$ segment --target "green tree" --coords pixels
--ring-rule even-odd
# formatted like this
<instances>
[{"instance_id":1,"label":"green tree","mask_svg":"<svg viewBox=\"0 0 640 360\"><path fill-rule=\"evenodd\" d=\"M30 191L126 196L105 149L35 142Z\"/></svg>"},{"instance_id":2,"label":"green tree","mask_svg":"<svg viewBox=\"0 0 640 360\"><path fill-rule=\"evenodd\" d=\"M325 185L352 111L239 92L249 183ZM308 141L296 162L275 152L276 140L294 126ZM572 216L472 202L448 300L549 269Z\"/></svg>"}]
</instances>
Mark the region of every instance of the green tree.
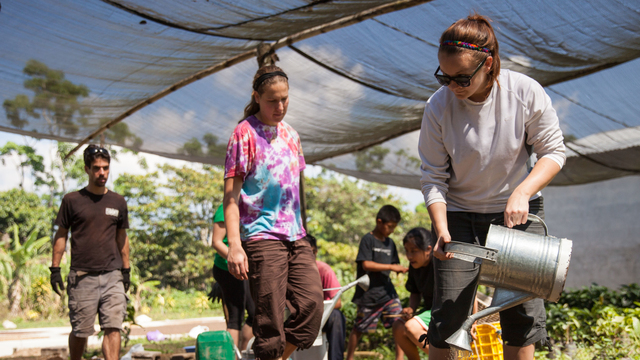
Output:
<instances>
[{"instance_id":1,"label":"green tree","mask_svg":"<svg viewBox=\"0 0 640 360\"><path fill-rule=\"evenodd\" d=\"M13 228L18 227L18 237L21 243L25 242L31 232L37 231L37 236L41 237L49 235L48 229L51 229L52 220L55 216L55 209L47 207L44 200L35 193L27 192L22 189L12 189L0 193L0 233L8 234Z\"/></svg>"},{"instance_id":2,"label":"green tree","mask_svg":"<svg viewBox=\"0 0 640 360\"><path fill-rule=\"evenodd\" d=\"M59 136L63 134L73 136L77 134L81 125L87 125L89 116L92 112L91 108L81 105L80 99L89 95L89 89L84 85L77 85L66 79L62 71L51 69L43 63L33 59L28 61L22 72L29 77L24 83L24 88L33 92L31 101L26 94L19 94L13 99L7 99L2 103L7 117L14 127L22 129L29 124L28 118L39 119L44 119L48 126L50 134Z\"/></svg>"},{"instance_id":3,"label":"green tree","mask_svg":"<svg viewBox=\"0 0 640 360\"><path fill-rule=\"evenodd\" d=\"M143 175L123 175L115 181L116 191L123 195L128 201L131 226L130 234L133 263L140 269L141 282L153 279L160 280L163 286L169 285L181 289L196 288L201 290L207 288L211 273L213 251L210 245L210 240L213 216L217 207L222 201L222 170L218 167L205 165L200 169L189 167L178 168L164 164L158 171Z\"/></svg>"},{"instance_id":4,"label":"green tree","mask_svg":"<svg viewBox=\"0 0 640 360\"><path fill-rule=\"evenodd\" d=\"M193 156L203 156L204 154L202 148L202 143L195 137L194 137L188 141L184 144L182 148L178 149L178 152L186 155Z\"/></svg>"},{"instance_id":5,"label":"green tree","mask_svg":"<svg viewBox=\"0 0 640 360\"><path fill-rule=\"evenodd\" d=\"M29 145L19 145L12 142L8 142L2 147L0 147L0 155L3 165L7 165L6 158L11 155L19 157L17 169L21 175L20 187L24 189L25 173L29 168L34 179L34 184L37 189L43 187L49 192L46 197L48 206L53 207L59 203L63 195L67 193L69 188L73 185L77 185L78 180L83 179L85 176L83 160L81 155L77 154L65 159L66 154L74 147L71 143L58 142L55 150L52 155L52 159L50 167L46 166L44 162L44 157L36 152L35 148Z\"/></svg>"},{"instance_id":6,"label":"green tree","mask_svg":"<svg viewBox=\"0 0 640 360\"><path fill-rule=\"evenodd\" d=\"M389 149L383 147L378 145L373 147L362 150L355 153L356 158L355 162L357 170L363 172L367 172L376 171L382 173L388 173L389 171L384 169L384 160L390 151Z\"/></svg>"},{"instance_id":7,"label":"green tree","mask_svg":"<svg viewBox=\"0 0 640 360\"><path fill-rule=\"evenodd\" d=\"M7 142L4 146L0 148L0 156L2 159L2 164L6 166L6 158L13 155L19 157L19 162L17 165L17 169L21 176L20 179L20 187L23 188L25 179L25 172L29 167L35 179L35 185L41 185L45 183L44 174L45 170L44 159L42 156L37 154L35 149L28 145L19 145L13 142Z\"/></svg>"},{"instance_id":8,"label":"green tree","mask_svg":"<svg viewBox=\"0 0 640 360\"><path fill-rule=\"evenodd\" d=\"M430 220L427 213L408 211L404 211L405 202L394 195L389 193L385 185L357 180L327 172L323 172L320 176L306 179L307 225L309 232L318 238L333 242L341 242L351 244L358 244L363 235L372 230L375 226L376 214L383 205L393 205L401 211L402 219L393 236L396 240L400 240L409 229L418 226L430 228Z\"/></svg>"},{"instance_id":9,"label":"green tree","mask_svg":"<svg viewBox=\"0 0 640 360\"><path fill-rule=\"evenodd\" d=\"M179 153L191 156L205 156L210 157L221 156L225 154L226 150L226 143L219 143L219 138L215 135L211 133L205 133L202 138L202 143L198 138L194 137L185 143L182 148L178 149ZM204 149L204 145L206 145L206 150Z\"/></svg>"},{"instance_id":10,"label":"green tree","mask_svg":"<svg viewBox=\"0 0 640 360\"><path fill-rule=\"evenodd\" d=\"M129 127L125 122L120 122L111 126L104 132L106 140L121 146L125 146L129 148L135 149L139 149L143 144L143 140L132 132ZM99 121L101 125L111 120L110 118L104 118Z\"/></svg>"},{"instance_id":11,"label":"green tree","mask_svg":"<svg viewBox=\"0 0 640 360\"><path fill-rule=\"evenodd\" d=\"M87 177L84 168L84 161L81 154L74 154L68 158L64 158L75 145L63 142L58 142L56 148L52 161L51 168L46 174L44 178L43 185L47 187L49 191L48 206L53 207L60 203L62 198L71 188L76 186Z\"/></svg>"}]
</instances>

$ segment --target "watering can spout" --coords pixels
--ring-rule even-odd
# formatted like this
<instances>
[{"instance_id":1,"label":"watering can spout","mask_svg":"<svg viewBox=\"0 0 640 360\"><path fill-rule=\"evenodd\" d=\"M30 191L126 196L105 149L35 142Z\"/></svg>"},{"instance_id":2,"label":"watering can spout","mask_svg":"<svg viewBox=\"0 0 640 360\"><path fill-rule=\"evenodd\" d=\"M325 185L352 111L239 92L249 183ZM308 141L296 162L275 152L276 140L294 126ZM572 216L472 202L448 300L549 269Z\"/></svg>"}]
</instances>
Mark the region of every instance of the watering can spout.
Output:
<instances>
[{"instance_id":1,"label":"watering can spout","mask_svg":"<svg viewBox=\"0 0 640 360\"><path fill-rule=\"evenodd\" d=\"M466 323L445 341L452 347L461 350L470 352L472 351L471 346L472 337L470 333L470 329L471 325L469 325L467 330Z\"/></svg>"},{"instance_id":2,"label":"watering can spout","mask_svg":"<svg viewBox=\"0 0 640 360\"><path fill-rule=\"evenodd\" d=\"M494 296L491 305L485 309L469 316L460 329L450 336L446 341L449 345L458 348L462 350L471 351L471 344L472 338L470 332L474 322L481 318L512 307L520 304L537 297L533 294L519 291L497 288L494 293Z\"/></svg>"}]
</instances>

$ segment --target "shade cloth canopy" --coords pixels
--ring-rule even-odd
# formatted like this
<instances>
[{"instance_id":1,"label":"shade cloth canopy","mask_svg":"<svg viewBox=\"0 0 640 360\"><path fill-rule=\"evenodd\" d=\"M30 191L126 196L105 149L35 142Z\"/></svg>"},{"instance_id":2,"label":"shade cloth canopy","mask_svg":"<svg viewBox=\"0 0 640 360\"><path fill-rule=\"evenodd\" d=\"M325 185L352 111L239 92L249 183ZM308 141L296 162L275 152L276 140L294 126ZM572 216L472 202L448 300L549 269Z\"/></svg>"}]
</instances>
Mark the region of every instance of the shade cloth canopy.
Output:
<instances>
[{"instance_id":1,"label":"shade cloth canopy","mask_svg":"<svg viewBox=\"0 0 640 360\"><path fill-rule=\"evenodd\" d=\"M435 0L380 15L297 41L276 50L280 66L289 74L291 99L286 120L300 133L306 161L366 180L411 188L420 188L417 143L424 103L440 87L432 75L437 66L438 35L454 21L476 11L491 18L500 44L502 67L527 74L543 84L557 110L568 148L567 165L554 181L555 185L579 184L640 173L640 84L640 1L493 1ZM237 60L262 44L267 44L386 5L395 5L396 1L351 0L175 1L62 0L4 1L0 10L0 95L5 112L0 116L0 131L78 143L85 140L103 126L114 123L104 131L103 142L172 158L223 165L227 141L250 97L252 77L258 66L254 56ZM186 79L213 67L220 70L184 86Z\"/></svg>"}]
</instances>

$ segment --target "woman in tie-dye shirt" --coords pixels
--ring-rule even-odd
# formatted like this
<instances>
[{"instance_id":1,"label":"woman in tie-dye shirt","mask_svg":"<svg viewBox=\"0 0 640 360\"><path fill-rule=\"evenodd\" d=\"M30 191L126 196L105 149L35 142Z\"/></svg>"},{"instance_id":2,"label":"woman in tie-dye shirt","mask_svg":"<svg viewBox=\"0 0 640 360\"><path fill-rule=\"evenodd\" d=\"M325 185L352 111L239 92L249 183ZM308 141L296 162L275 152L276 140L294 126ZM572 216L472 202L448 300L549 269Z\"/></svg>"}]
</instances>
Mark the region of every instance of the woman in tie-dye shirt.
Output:
<instances>
[{"instance_id":1,"label":"woman in tie-dye shirt","mask_svg":"<svg viewBox=\"0 0 640 360\"><path fill-rule=\"evenodd\" d=\"M307 241L300 241L306 234L301 220L299 186L300 172L306 167L298 134L292 127L283 121L289 103L287 75L277 66L267 66L258 70L254 78L251 101L245 109L245 119L237 125L229 141L225 165L225 186L224 209L229 244L228 263L229 272L239 279L249 279L252 297L256 305L253 331L256 338L252 346L257 359L287 359L296 348L310 348L318 333L322 314L322 288L312 249ZM292 314L284 325L285 300Z\"/></svg>"}]
</instances>

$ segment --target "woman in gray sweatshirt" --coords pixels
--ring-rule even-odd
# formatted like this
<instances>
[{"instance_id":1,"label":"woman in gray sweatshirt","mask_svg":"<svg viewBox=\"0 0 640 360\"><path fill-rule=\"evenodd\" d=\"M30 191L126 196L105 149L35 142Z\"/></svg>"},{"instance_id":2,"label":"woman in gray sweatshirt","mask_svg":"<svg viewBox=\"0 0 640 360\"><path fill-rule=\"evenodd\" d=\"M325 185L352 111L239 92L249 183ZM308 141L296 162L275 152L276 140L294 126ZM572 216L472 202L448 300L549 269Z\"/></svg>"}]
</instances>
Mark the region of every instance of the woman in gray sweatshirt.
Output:
<instances>
[{"instance_id":1,"label":"woman in gray sweatshirt","mask_svg":"<svg viewBox=\"0 0 640 360\"><path fill-rule=\"evenodd\" d=\"M442 86L427 102L422 122L419 145L422 167L421 187L437 239L434 249L436 276L434 302L428 336L430 344L430 360L445 359L449 351L445 340L457 330L471 312L480 266L453 258L453 254L443 252L444 242L455 241L484 245L489 224L498 224L544 235L541 225L527 221L528 212L544 216L541 191L561 169L565 162L565 149L557 115L547 94L538 82L520 73L500 69L499 46L489 19L475 14L452 24L441 36L438 56L439 66L434 76ZM500 313L505 359L533 359L534 343L548 341L545 326L546 316L542 299L535 299ZM530 153L536 153L537 161L531 169Z\"/></svg>"}]
</instances>

